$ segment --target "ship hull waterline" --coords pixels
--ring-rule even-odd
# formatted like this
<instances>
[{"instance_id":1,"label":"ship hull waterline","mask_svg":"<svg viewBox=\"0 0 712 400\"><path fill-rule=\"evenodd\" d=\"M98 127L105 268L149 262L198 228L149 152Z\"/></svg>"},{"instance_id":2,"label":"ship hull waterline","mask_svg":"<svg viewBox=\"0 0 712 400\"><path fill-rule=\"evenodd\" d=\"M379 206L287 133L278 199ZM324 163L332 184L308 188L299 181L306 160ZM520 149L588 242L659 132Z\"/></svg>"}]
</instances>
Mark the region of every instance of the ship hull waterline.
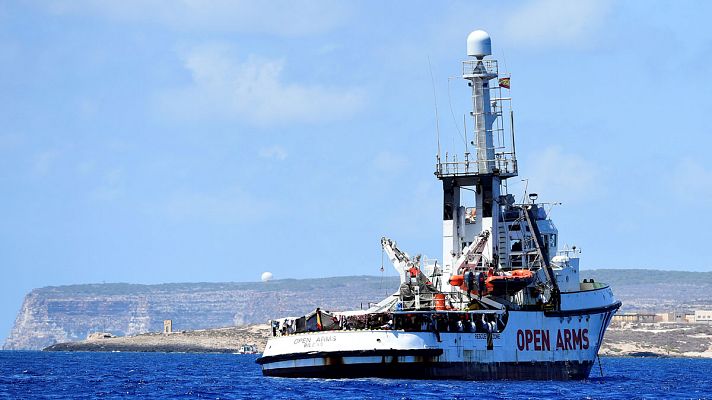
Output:
<instances>
[{"instance_id":1,"label":"ship hull waterline","mask_svg":"<svg viewBox=\"0 0 712 400\"><path fill-rule=\"evenodd\" d=\"M278 368L264 370L264 376L291 378L319 378L330 379L353 378L384 378L417 379L485 380L587 380L594 361L573 362L563 361L554 362L488 363L441 362L427 360L411 363L403 363L384 357L377 363L369 362L346 364L332 358L332 364L313 366Z\"/></svg>"}]
</instances>

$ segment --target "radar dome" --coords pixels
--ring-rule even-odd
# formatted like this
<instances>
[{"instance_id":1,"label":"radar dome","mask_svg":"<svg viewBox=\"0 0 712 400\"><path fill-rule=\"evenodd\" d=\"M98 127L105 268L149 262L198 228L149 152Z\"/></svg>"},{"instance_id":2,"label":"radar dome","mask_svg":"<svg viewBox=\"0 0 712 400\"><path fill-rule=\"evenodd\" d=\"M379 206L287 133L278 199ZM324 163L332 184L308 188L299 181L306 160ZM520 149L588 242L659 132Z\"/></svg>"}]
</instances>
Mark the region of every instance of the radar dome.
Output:
<instances>
[{"instance_id":1,"label":"radar dome","mask_svg":"<svg viewBox=\"0 0 712 400\"><path fill-rule=\"evenodd\" d=\"M468 56L472 56L481 59L486 56L492 54L491 49L491 39L488 33L482 30L475 30L468 35L467 40L467 52Z\"/></svg>"},{"instance_id":2,"label":"radar dome","mask_svg":"<svg viewBox=\"0 0 712 400\"><path fill-rule=\"evenodd\" d=\"M263 272L261 276L261 280L264 282L268 282L269 281L273 278L273 274L270 272Z\"/></svg>"}]
</instances>

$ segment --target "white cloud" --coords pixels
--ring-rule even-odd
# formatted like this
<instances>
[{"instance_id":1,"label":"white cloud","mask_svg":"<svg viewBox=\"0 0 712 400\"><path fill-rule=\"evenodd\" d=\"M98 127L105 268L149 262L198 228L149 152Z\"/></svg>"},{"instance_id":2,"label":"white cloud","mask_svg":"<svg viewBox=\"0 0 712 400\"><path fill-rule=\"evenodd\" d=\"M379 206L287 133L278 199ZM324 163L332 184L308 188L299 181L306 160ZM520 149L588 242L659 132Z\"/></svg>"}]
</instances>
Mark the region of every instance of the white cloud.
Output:
<instances>
[{"instance_id":1,"label":"white cloud","mask_svg":"<svg viewBox=\"0 0 712 400\"><path fill-rule=\"evenodd\" d=\"M88 175L94 171L96 167L96 164L94 160L84 160L79 162L75 165L75 169L78 174L84 176Z\"/></svg>"},{"instance_id":2,"label":"white cloud","mask_svg":"<svg viewBox=\"0 0 712 400\"><path fill-rule=\"evenodd\" d=\"M238 188L216 193L198 192L186 192L176 193L166 199L164 203L160 205L159 212L171 219L178 222L189 221L194 221L221 224L230 224L261 219L266 216L268 212L274 208L269 201L261 200Z\"/></svg>"},{"instance_id":3,"label":"white cloud","mask_svg":"<svg viewBox=\"0 0 712 400\"><path fill-rule=\"evenodd\" d=\"M428 49L431 55L442 52L440 56L452 57L452 43L461 43L459 48L463 55L465 50L465 39L468 33L475 29L485 29L492 37L494 54L502 60L503 51L540 50L562 48L585 48L610 39L612 34L605 30L606 24L619 4L609 0L528 0L513 2L492 2L478 3L476 7L472 6L473 1L461 1L441 3L441 8L445 10L440 18L435 19L425 28L422 42L388 50L402 54L400 58L407 57L411 54L420 54L420 49Z\"/></svg>"},{"instance_id":4,"label":"white cloud","mask_svg":"<svg viewBox=\"0 0 712 400\"><path fill-rule=\"evenodd\" d=\"M435 180L426 179L411 183L406 187L402 187L402 192L381 205L386 212L386 217L382 224L384 232L401 243L404 249L411 250L410 254L414 255L418 251L426 252L428 257L437 257L439 252L438 246L428 246L418 249L412 243L429 243L433 238L433 232L437 232L438 226L441 222L440 216L442 212L442 205L438 200L441 196L441 187ZM436 250L438 253L431 253Z\"/></svg>"},{"instance_id":5,"label":"white cloud","mask_svg":"<svg viewBox=\"0 0 712 400\"><path fill-rule=\"evenodd\" d=\"M76 106L78 114L84 118L94 117L97 113L99 108L97 102L92 99L85 98L80 100L79 100Z\"/></svg>"},{"instance_id":6,"label":"white cloud","mask_svg":"<svg viewBox=\"0 0 712 400\"><path fill-rule=\"evenodd\" d=\"M397 154L387 151L382 151L373 159L372 164L379 172L387 173L392 174L400 172L408 166L408 162L407 158L399 154Z\"/></svg>"},{"instance_id":7,"label":"white cloud","mask_svg":"<svg viewBox=\"0 0 712 400\"><path fill-rule=\"evenodd\" d=\"M678 199L691 204L697 203L698 204L703 203L712 196L712 170L707 168L698 161L690 158L684 158L678 162L674 169L668 177L669 185L672 191Z\"/></svg>"},{"instance_id":8,"label":"white cloud","mask_svg":"<svg viewBox=\"0 0 712 400\"><path fill-rule=\"evenodd\" d=\"M287 151L281 146L276 145L270 147L264 148L259 151L259 156L263 158L272 159L281 161L286 159L288 155Z\"/></svg>"},{"instance_id":9,"label":"white cloud","mask_svg":"<svg viewBox=\"0 0 712 400\"><path fill-rule=\"evenodd\" d=\"M205 45L191 50L185 57L185 66L191 73L193 82L189 86L171 91L160 97L159 107L173 118L215 118L242 119L259 125L269 125L290 122L314 122L334 120L350 116L363 105L363 91L358 89L309 85L283 81L282 74L285 64L284 60L273 60L251 55L244 60L240 60L233 56L229 47L222 45Z\"/></svg>"},{"instance_id":10,"label":"white cloud","mask_svg":"<svg viewBox=\"0 0 712 400\"><path fill-rule=\"evenodd\" d=\"M111 201L116 199L124 193L124 173L123 168L112 168L104 172L100 181L100 185L90 192L90 197L92 200L107 201ZM91 165L89 170L93 169L93 165Z\"/></svg>"},{"instance_id":11,"label":"white cloud","mask_svg":"<svg viewBox=\"0 0 712 400\"><path fill-rule=\"evenodd\" d=\"M45 7L55 14L95 15L112 20L156 24L179 30L191 30L267 34L282 36L300 36L329 31L347 20L350 13L349 3L321 0L298 1L294 0L274 0L267 2L240 0L108 0L101 1L85 0L56 0L49 2L37 2L41 7Z\"/></svg>"},{"instance_id":12,"label":"white cloud","mask_svg":"<svg viewBox=\"0 0 712 400\"><path fill-rule=\"evenodd\" d=\"M24 142L24 138L22 135L14 133L0 133L0 150L12 149L17 147Z\"/></svg>"},{"instance_id":13,"label":"white cloud","mask_svg":"<svg viewBox=\"0 0 712 400\"><path fill-rule=\"evenodd\" d=\"M58 150L54 149L50 149L37 153L34 157L32 166L32 170L35 175L42 176L49 174L55 166L55 163L60 154Z\"/></svg>"},{"instance_id":14,"label":"white cloud","mask_svg":"<svg viewBox=\"0 0 712 400\"><path fill-rule=\"evenodd\" d=\"M540 193L540 200L546 202L577 202L587 199L598 198L605 193L605 188L600 182L600 174L601 166L595 164L576 154L568 153L558 146L551 146L538 153L529 160L526 169L527 175L521 178L528 178L528 192ZM516 196L520 192L512 191Z\"/></svg>"},{"instance_id":15,"label":"white cloud","mask_svg":"<svg viewBox=\"0 0 712 400\"><path fill-rule=\"evenodd\" d=\"M588 38L597 31L611 8L612 2L604 0L543 0L539 1L531 1L518 8L513 8L504 23L504 32L512 42L533 47L548 47L559 44L577 44Z\"/></svg>"}]
</instances>

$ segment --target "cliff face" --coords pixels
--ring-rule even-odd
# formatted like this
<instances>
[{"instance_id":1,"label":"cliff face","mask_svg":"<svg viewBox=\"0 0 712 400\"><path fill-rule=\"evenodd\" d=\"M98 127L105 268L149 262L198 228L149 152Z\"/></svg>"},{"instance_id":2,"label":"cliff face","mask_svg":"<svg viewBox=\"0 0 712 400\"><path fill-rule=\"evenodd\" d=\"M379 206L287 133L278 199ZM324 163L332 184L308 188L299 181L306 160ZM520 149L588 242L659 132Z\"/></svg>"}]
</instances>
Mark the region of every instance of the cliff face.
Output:
<instances>
[{"instance_id":1,"label":"cliff face","mask_svg":"<svg viewBox=\"0 0 712 400\"><path fill-rule=\"evenodd\" d=\"M66 331L56 324L53 318L50 318L48 309L44 300L43 296L33 291L25 297L20 311L17 317L13 328L3 348L11 350L16 349L39 349L47 343L51 343L56 341L69 340L69 337Z\"/></svg>"},{"instance_id":2,"label":"cliff face","mask_svg":"<svg viewBox=\"0 0 712 400\"><path fill-rule=\"evenodd\" d=\"M149 285L114 284L75 285L35 289L26 296L13 328L3 347L7 350L40 349L59 342L82 340L91 332L109 332L119 336L162 331L164 319L172 319L175 331L264 323L271 318L290 315L301 315L317 307L329 310L341 310L357 308L370 301L378 301L397 289L398 277L341 277L309 280L284 280L265 283L196 283Z\"/></svg>"},{"instance_id":3,"label":"cliff face","mask_svg":"<svg viewBox=\"0 0 712 400\"><path fill-rule=\"evenodd\" d=\"M362 276L296 280L283 280L266 283L193 283L150 285L112 284L74 285L36 289L27 295L11 332L3 348L8 350L23 349L39 349L61 342L83 340L92 332L109 332L119 336L162 331L164 319L172 319L174 331L190 330L264 323L272 318L301 315L318 307L328 310L358 309L362 303L379 301L397 289L398 277L379 278ZM623 303L622 311L662 312L712 308L712 273L702 273L643 270L582 270L581 277L611 284L616 295Z\"/></svg>"}]
</instances>

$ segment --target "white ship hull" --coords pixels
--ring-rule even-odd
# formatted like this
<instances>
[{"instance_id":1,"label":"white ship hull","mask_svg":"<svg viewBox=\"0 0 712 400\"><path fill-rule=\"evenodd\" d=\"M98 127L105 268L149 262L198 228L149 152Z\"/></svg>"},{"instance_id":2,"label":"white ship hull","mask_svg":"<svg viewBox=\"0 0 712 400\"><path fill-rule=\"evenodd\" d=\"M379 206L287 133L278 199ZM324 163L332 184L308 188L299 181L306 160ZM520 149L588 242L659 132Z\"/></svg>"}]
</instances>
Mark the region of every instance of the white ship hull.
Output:
<instances>
[{"instance_id":1,"label":"white ship hull","mask_svg":"<svg viewBox=\"0 0 712 400\"><path fill-rule=\"evenodd\" d=\"M270 338L263 355L258 361L262 366L263 374L268 376L346 378L351 377L385 377L488 380L493 379L548 379L563 380L587 378L596 358L606 328L621 303L614 300L609 287L597 290L563 295L562 300L568 296L571 302L584 300L580 304L598 303L597 308L569 309L555 312L533 311L510 311L507 326L499 333L493 333L490 347L487 333L451 332L408 332L399 330L321 331Z\"/></svg>"}]
</instances>

